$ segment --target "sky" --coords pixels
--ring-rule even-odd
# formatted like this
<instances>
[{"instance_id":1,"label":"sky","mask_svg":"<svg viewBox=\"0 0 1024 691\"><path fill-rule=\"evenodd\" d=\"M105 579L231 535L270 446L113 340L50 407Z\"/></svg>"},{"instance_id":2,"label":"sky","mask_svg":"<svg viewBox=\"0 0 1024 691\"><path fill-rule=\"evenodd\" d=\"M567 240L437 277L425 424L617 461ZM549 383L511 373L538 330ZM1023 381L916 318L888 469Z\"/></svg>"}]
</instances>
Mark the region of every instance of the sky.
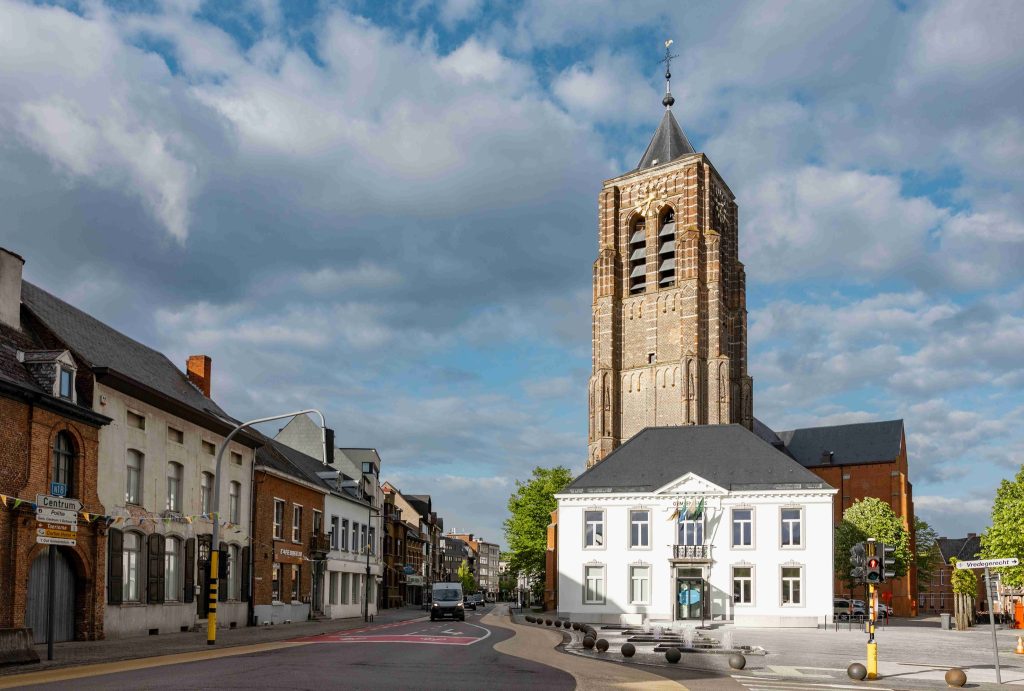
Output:
<instances>
[{"instance_id":1,"label":"sky","mask_svg":"<svg viewBox=\"0 0 1024 691\"><path fill-rule=\"evenodd\" d=\"M582 1L417 0L350 2L150 0L58 2L0 1L0 242L26 259L24 277L181 363L197 352L213 357L213 398L242 420L313 406L324 410L341 446L375 447L383 459L383 477L406 493L430 493L447 527L502 543L507 497L535 466L563 465L582 473L586 457L592 264L597 252L597 196L603 181L634 168L662 116L662 42L673 38L674 113L697 150L706 153L736 195L740 210L740 257L746 267L755 415L775 429L904 418L917 513L949 537L985 529L996 485L1024 463L1024 165L1024 53L1018 44L1024 9L1020 2Z\"/></svg>"}]
</instances>

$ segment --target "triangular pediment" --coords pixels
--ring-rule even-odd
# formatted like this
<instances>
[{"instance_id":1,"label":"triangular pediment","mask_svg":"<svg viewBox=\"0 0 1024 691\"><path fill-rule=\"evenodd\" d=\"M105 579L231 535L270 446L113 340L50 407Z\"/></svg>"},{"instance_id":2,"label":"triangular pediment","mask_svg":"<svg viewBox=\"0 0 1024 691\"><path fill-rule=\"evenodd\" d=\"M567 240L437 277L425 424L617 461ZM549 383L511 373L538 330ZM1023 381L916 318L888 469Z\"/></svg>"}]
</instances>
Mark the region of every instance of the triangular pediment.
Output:
<instances>
[{"instance_id":1,"label":"triangular pediment","mask_svg":"<svg viewBox=\"0 0 1024 691\"><path fill-rule=\"evenodd\" d=\"M723 495L729 492L725 489L707 480L694 473L690 472L674 480L655 491L655 494L678 495Z\"/></svg>"}]
</instances>

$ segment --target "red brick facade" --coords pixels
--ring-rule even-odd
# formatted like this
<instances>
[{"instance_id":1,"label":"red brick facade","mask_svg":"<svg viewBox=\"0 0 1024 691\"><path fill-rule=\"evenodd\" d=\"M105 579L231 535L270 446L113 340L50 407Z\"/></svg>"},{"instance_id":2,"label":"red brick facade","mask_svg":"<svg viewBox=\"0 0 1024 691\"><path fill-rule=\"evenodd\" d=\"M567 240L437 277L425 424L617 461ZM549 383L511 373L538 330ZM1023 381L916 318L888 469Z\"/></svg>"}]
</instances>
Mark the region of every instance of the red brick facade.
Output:
<instances>
[{"instance_id":1,"label":"red brick facade","mask_svg":"<svg viewBox=\"0 0 1024 691\"><path fill-rule=\"evenodd\" d=\"M97 495L98 427L62 416L36 405L0 396L0 493L10 497L4 509L0 509L0 628L20 628L26 626L29 580L33 559L46 554L47 546L36 544L36 519L31 504L25 503L13 510L13 497L34 502L36 494L47 494L53 474L54 441L60 432L66 432L74 443L74 490L69 495L82 501L84 512L104 514ZM75 583L74 637L78 640L94 640L103 638L106 543L106 525L87 521L80 516L75 547L56 547L71 566Z\"/></svg>"}]
</instances>

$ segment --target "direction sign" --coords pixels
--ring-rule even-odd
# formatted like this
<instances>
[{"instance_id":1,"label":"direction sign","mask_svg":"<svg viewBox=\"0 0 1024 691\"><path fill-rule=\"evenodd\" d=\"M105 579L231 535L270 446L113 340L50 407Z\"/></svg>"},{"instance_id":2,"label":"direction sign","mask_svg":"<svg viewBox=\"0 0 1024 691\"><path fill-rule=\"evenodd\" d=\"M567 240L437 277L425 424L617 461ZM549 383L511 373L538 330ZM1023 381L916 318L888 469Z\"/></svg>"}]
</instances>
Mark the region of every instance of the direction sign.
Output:
<instances>
[{"instance_id":1,"label":"direction sign","mask_svg":"<svg viewBox=\"0 0 1024 691\"><path fill-rule=\"evenodd\" d=\"M49 523L57 523L69 525L77 525L77 520L78 516L77 512L60 509L46 508L38 506L36 512L37 521Z\"/></svg>"},{"instance_id":2,"label":"direction sign","mask_svg":"<svg viewBox=\"0 0 1024 691\"><path fill-rule=\"evenodd\" d=\"M37 522L37 532L42 529L48 531L74 532L78 532L78 525L56 524L51 523Z\"/></svg>"},{"instance_id":3,"label":"direction sign","mask_svg":"<svg viewBox=\"0 0 1024 691\"><path fill-rule=\"evenodd\" d=\"M44 537L68 539L74 541L76 537L76 532L65 528L64 526L56 526L52 528L48 527L44 528L40 527L36 529L37 537ZM73 527L77 530L77 526Z\"/></svg>"},{"instance_id":4,"label":"direction sign","mask_svg":"<svg viewBox=\"0 0 1024 691\"><path fill-rule=\"evenodd\" d=\"M75 547L77 542L73 539L69 539L54 537L41 536L37 535L37 544L54 545L68 546Z\"/></svg>"},{"instance_id":5,"label":"direction sign","mask_svg":"<svg viewBox=\"0 0 1024 691\"><path fill-rule=\"evenodd\" d=\"M36 501L37 507L52 508L60 509L70 511L79 511L84 507L80 500L41 494L36 494Z\"/></svg>"},{"instance_id":6,"label":"direction sign","mask_svg":"<svg viewBox=\"0 0 1024 691\"><path fill-rule=\"evenodd\" d=\"M971 569L986 568L1005 567L1018 566L1020 561L1016 558L1006 558L1002 559L994 559L972 560L958 561L955 568L962 569Z\"/></svg>"}]
</instances>

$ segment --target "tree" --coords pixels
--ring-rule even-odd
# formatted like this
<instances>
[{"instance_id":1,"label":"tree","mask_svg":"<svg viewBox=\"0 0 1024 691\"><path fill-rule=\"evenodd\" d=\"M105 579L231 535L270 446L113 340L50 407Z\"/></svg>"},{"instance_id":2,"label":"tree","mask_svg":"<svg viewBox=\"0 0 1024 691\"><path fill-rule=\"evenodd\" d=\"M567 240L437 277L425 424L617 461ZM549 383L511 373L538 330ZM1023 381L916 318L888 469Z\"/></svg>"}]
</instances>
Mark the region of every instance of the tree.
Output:
<instances>
[{"instance_id":1,"label":"tree","mask_svg":"<svg viewBox=\"0 0 1024 691\"><path fill-rule=\"evenodd\" d=\"M915 518L915 567L917 571L918 592L924 592L934 577L936 569L941 561L941 555L937 544L938 534L927 522L919 518Z\"/></svg>"},{"instance_id":2,"label":"tree","mask_svg":"<svg viewBox=\"0 0 1024 691\"><path fill-rule=\"evenodd\" d=\"M956 568L957 558L951 558L950 563L953 568L951 583L954 594L954 613L957 630L965 630L971 625L971 616L974 611L974 603L977 593L977 578L973 570Z\"/></svg>"},{"instance_id":3,"label":"tree","mask_svg":"<svg viewBox=\"0 0 1024 691\"><path fill-rule=\"evenodd\" d=\"M572 475L567 468L559 466L554 468L535 467L529 480L516 482L516 489L509 498L507 505L510 515L504 522L505 534L509 549L509 569L512 573L537 575L544 572L547 541L547 527L551 521L550 514L558 507L554 495L566 487L572 480Z\"/></svg>"},{"instance_id":4,"label":"tree","mask_svg":"<svg viewBox=\"0 0 1024 691\"><path fill-rule=\"evenodd\" d=\"M905 576L914 560L910 550L910 539L901 519L897 516L889 504L879 499L870 497L855 502L843 513L843 520L835 528L834 562L835 574L846 581L852 593L853 584L849 577L850 566L849 561L850 549L854 544L873 538L878 542L894 548L893 558L895 562L893 569L898 577Z\"/></svg>"},{"instance_id":5,"label":"tree","mask_svg":"<svg viewBox=\"0 0 1024 691\"><path fill-rule=\"evenodd\" d=\"M981 557L986 559L1018 557L1024 564L1024 464L1013 480L1003 480L996 492L991 515L991 525L981 536ZM1014 588L1024 588L1024 565L1015 566L996 569L1002 574L1002 584Z\"/></svg>"},{"instance_id":6,"label":"tree","mask_svg":"<svg viewBox=\"0 0 1024 691\"><path fill-rule=\"evenodd\" d=\"M468 565L468 561L464 559L459 567L457 571L457 576L465 594L476 592L477 588L476 580Z\"/></svg>"}]
</instances>

